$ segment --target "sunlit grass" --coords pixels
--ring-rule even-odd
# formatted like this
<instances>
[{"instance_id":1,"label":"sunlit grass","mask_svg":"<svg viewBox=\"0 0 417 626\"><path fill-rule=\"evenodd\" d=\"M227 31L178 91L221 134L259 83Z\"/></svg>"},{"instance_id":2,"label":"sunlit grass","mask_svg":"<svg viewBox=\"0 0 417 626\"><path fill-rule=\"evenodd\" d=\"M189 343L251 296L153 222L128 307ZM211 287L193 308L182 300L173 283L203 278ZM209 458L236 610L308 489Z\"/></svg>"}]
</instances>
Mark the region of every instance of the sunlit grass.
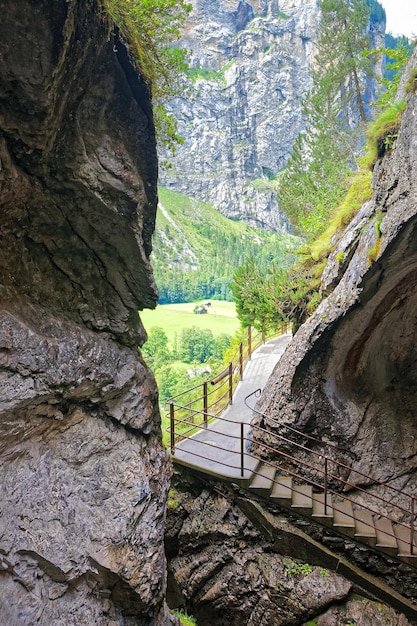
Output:
<instances>
[{"instance_id":1,"label":"sunlit grass","mask_svg":"<svg viewBox=\"0 0 417 626\"><path fill-rule=\"evenodd\" d=\"M211 306L207 307L208 313L203 315L192 313L196 303L190 303L159 305L155 310L145 310L140 312L140 317L146 330L156 326L163 329L168 338L171 349L175 346L176 338L180 336L181 331L185 328L194 326L200 329L208 329L212 331L214 336L222 334L227 334L233 336L240 327L240 323L237 318L234 303L223 301L211 301Z\"/></svg>"}]
</instances>

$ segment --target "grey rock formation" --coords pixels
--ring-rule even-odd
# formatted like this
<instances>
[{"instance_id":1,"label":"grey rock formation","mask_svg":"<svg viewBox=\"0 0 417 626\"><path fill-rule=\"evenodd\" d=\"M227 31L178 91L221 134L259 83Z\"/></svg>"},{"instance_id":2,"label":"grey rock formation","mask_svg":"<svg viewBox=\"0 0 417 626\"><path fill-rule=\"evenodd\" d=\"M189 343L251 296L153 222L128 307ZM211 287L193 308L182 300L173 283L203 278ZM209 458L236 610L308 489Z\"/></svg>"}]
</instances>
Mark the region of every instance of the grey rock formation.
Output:
<instances>
[{"instance_id":1,"label":"grey rock formation","mask_svg":"<svg viewBox=\"0 0 417 626\"><path fill-rule=\"evenodd\" d=\"M70 624L87 625L168 624L172 621L164 606L165 568L163 541L166 494L170 476L169 462L161 443L156 384L138 349L146 337L136 310L155 305L157 295L149 262L156 207L157 158L150 100L147 89L129 62L125 48L116 40L108 41L108 26L101 21L94 0L1 2L0 43L0 229L2 240L0 255L0 620L1 626Z\"/></svg>"},{"instance_id":2,"label":"grey rock formation","mask_svg":"<svg viewBox=\"0 0 417 626\"><path fill-rule=\"evenodd\" d=\"M310 86L310 69L314 58L319 12L317 0L195 0L180 45L188 49L195 78L191 90L170 104L172 111L179 123L179 132L186 140L172 160L173 168L161 173L160 183L184 194L210 202L222 213L231 218L244 220L256 226L286 231L288 225L279 208L271 179L285 166L297 136L303 128L301 102ZM371 24L375 46L382 45L385 24Z\"/></svg>"},{"instance_id":3,"label":"grey rock formation","mask_svg":"<svg viewBox=\"0 0 417 626\"><path fill-rule=\"evenodd\" d=\"M341 562L324 548L321 554L317 544L305 535L304 528L294 527L277 509L271 514L262 505L242 499L231 489L194 478L182 473L177 482L178 488L172 495L168 512L166 538L169 574L167 599L171 606L180 607L196 617L198 626L300 626L314 619L323 626L344 626L352 621L363 626L412 626L404 615L381 603L358 595L360 589L334 570L336 566L342 568Z\"/></svg>"},{"instance_id":4,"label":"grey rock formation","mask_svg":"<svg viewBox=\"0 0 417 626\"><path fill-rule=\"evenodd\" d=\"M286 230L285 218L278 212L274 191L267 183L286 163L293 143L301 128L301 101L310 83L308 67L314 53L314 34L317 28L318 12L316 0L289 2L230 1L194 2L187 29L181 44L189 50L191 67L207 70L195 79L190 97L179 98L172 102L173 113L179 121L179 133L185 137L185 143L179 147L172 169L161 175L161 183L184 193L213 203L218 210L229 217L245 220L254 225Z\"/></svg>"},{"instance_id":5,"label":"grey rock formation","mask_svg":"<svg viewBox=\"0 0 417 626\"><path fill-rule=\"evenodd\" d=\"M417 182L417 135L415 122L417 102L413 79L417 62L417 57L414 53L404 80L411 76L411 87L399 96L407 99L401 125L393 146L375 165L373 179L373 199L365 204L350 225L330 258L323 277L323 288L329 295L320 305L313 316L299 329L270 379L261 398L261 410L283 421L354 450L359 458L355 467L361 471L411 494L416 492L417 482L416 459L417 452L416 431L417 398L415 385L417 357L416 352Z\"/></svg>"}]
</instances>

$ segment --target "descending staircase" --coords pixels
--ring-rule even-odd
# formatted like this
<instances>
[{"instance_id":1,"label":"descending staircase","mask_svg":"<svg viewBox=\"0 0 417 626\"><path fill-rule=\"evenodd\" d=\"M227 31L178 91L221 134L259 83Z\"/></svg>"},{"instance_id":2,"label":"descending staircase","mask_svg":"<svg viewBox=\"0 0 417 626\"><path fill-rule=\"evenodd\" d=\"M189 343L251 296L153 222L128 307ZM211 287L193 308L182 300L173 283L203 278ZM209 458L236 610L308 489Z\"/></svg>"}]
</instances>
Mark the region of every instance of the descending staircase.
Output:
<instances>
[{"instance_id":1,"label":"descending staircase","mask_svg":"<svg viewBox=\"0 0 417 626\"><path fill-rule=\"evenodd\" d=\"M242 487L285 508L315 521L336 531L341 534L354 539L411 565L417 568L417 542L413 532L410 528L400 523L396 523L387 518L358 505L353 501L337 494L314 491L312 485L295 482L291 476L281 474L275 467L260 461L256 469Z\"/></svg>"},{"instance_id":2,"label":"descending staircase","mask_svg":"<svg viewBox=\"0 0 417 626\"><path fill-rule=\"evenodd\" d=\"M244 403L234 397L239 395L252 379L245 368L245 383L234 389L235 372L242 382L243 350L240 345L238 365L232 362L224 373L212 380L212 384L226 380L228 389L219 397L228 399L228 410L217 410L219 392L208 391L208 383L203 383L203 394L199 393L200 385L168 400L170 416L170 436L172 461L206 476L234 484L245 491L277 505L291 514L321 525L333 533L367 547L378 561L380 555L389 557L389 563L383 558L383 567L395 567L395 560L410 566L402 570L414 581L417 576L417 495L397 488L361 472L356 453L328 441L323 441L260 412L246 401L253 396L260 396L260 388L244 397ZM401 610L417 624L417 607L408 597L415 597L389 585L363 571L338 554L336 569L376 596ZM314 550L321 549L328 555L328 549L315 541ZM256 425L250 420L255 412L260 418ZM257 505L255 497L245 501Z\"/></svg>"}]
</instances>

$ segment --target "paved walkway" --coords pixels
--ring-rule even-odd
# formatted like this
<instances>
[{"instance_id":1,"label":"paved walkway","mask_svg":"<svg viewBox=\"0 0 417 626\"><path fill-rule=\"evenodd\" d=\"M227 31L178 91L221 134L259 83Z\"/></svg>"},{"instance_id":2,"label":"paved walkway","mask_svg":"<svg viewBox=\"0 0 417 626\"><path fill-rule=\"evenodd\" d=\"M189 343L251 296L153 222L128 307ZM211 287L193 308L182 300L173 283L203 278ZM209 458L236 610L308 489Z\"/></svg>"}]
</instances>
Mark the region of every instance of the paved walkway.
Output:
<instances>
[{"instance_id":1,"label":"paved walkway","mask_svg":"<svg viewBox=\"0 0 417 626\"><path fill-rule=\"evenodd\" d=\"M247 439L250 429L249 425L252 417L252 410L245 405L244 400L249 394L264 387L276 364L282 355L291 338L291 334L287 334L271 340L254 351L252 358L246 365L243 375L243 380L238 383L233 398L233 404L229 406L220 418L214 421L191 437L176 444L173 460L186 466L195 468L215 476L234 478L249 478L254 469L256 461L249 455L244 454L244 469L242 477L241 458L241 423L243 423L244 437L244 447L247 448Z\"/></svg>"}]
</instances>

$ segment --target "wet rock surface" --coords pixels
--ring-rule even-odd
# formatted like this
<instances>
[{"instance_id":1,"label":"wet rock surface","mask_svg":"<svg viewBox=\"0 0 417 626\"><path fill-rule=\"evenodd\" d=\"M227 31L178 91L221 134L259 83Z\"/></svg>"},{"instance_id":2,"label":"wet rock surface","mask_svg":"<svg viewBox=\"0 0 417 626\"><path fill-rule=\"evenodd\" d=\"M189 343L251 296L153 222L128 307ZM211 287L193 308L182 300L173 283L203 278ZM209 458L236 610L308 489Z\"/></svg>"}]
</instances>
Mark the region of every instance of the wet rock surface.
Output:
<instances>
[{"instance_id":1,"label":"wet rock surface","mask_svg":"<svg viewBox=\"0 0 417 626\"><path fill-rule=\"evenodd\" d=\"M150 99L146 85L130 64L125 47L110 32L93 0L1 2L0 46L0 334L0 625L109 624L170 624L172 619L164 606L166 567L163 540L166 495L171 469L161 442L156 383L139 352L145 336L137 311L155 305L157 294L149 262L156 207L157 157Z\"/></svg>"},{"instance_id":2,"label":"wet rock surface","mask_svg":"<svg viewBox=\"0 0 417 626\"><path fill-rule=\"evenodd\" d=\"M233 495L233 491L220 486L222 493L216 486L182 473L175 476L175 490L171 492L168 511L166 541L168 564L168 603L173 607L180 607L196 617L199 626L217 625L222 626L279 626L302 625L315 618L320 625L343 626L362 612L362 624L393 624L409 626L410 622L401 614L381 603L353 594L352 582L324 565L310 565L308 559L314 559L314 551L306 545L304 536L278 514L275 533L271 529L267 513L256 515L248 513L247 504ZM293 558L293 553L304 558ZM371 616L375 622L366 621ZM320 562L316 554L315 561Z\"/></svg>"}]
</instances>

